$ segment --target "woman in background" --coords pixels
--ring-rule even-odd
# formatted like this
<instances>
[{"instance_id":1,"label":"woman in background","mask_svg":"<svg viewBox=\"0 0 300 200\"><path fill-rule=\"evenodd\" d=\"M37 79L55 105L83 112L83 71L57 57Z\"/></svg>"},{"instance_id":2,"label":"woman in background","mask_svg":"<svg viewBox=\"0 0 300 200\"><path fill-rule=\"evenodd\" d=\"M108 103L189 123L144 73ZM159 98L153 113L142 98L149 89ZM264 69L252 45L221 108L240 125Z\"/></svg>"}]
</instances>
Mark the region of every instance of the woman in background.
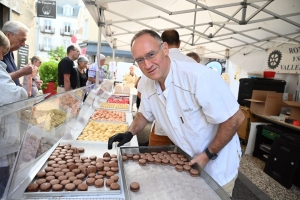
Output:
<instances>
[{"instance_id":1,"label":"woman in background","mask_svg":"<svg viewBox=\"0 0 300 200\"><path fill-rule=\"evenodd\" d=\"M32 69L32 74L28 75L25 75L23 79L23 88L27 91L28 95L28 97L34 97L38 95L38 91L40 87L41 87L43 82L40 78L40 76L38 72L38 68L39 68L42 62L41 58L37 56L33 56L31 59L31 63L30 63L26 65L32 66L33 70Z\"/></svg>"},{"instance_id":2,"label":"woman in background","mask_svg":"<svg viewBox=\"0 0 300 200\"><path fill-rule=\"evenodd\" d=\"M82 56L80 57L79 57L77 61L78 63L78 69L77 67L78 72L78 76L79 76L77 80L79 80L79 83L77 83L78 87L82 87L86 86L86 83L88 79L85 70L87 68L88 60L86 57Z\"/></svg>"}]
</instances>

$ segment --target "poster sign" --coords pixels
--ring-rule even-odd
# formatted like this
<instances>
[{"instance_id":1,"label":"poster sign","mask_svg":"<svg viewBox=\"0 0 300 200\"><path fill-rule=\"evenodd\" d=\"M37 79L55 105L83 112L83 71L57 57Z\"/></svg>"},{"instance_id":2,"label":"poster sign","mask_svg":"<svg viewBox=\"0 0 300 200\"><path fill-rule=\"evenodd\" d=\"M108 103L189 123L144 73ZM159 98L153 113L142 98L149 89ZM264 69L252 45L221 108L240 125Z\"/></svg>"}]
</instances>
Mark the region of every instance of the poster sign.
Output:
<instances>
[{"instance_id":1,"label":"poster sign","mask_svg":"<svg viewBox=\"0 0 300 200\"><path fill-rule=\"evenodd\" d=\"M26 45L25 46L18 49L17 58L18 56L18 61L17 65L19 69L23 67L28 63L29 47L30 46Z\"/></svg>"},{"instance_id":2,"label":"poster sign","mask_svg":"<svg viewBox=\"0 0 300 200\"><path fill-rule=\"evenodd\" d=\"M270 48L267 53L267 65L266 69L271 70L273 70L279 73L300 73L300 45L286 45L282 46L273 48Z\"/></svg>"},{"instance_id":3,"label":"poster sign","mask_svg":"<svg viewBox=\"0 0 300 200\"><path fill-rule=\"evenodd\" d=\"M38 0L37 3L37 17L50 18L56 19L56 1L42 0Z\"/></svg>"}]
</instances>

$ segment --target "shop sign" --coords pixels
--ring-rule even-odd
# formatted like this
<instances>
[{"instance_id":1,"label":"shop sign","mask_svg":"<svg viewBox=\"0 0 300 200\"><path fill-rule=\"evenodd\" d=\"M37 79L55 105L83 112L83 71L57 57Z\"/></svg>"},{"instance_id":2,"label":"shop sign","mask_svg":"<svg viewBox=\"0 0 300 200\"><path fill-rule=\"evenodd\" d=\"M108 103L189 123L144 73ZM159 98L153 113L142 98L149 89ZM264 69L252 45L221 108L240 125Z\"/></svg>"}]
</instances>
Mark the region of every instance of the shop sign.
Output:
<instances>
[{"instance_id":1,"label":"shop sign","mask_svg":"<svg viewBox=\"0 0 300 200\"><path fill-rule=\"evenodd\" d=\"M56 1L42 0L38 0L37 3L37 17L50 18L56 19Z\"/></svg>"},{"instance_id":2,"label":"shop sign","mask_svg":"<svg viewBox=\"0 0 300 200\"><path fill-rule=\"evenodd\" d=\"M18 65L17 63L18 68L21 68L25 66L28 62L29 49L29 45L26 45L18 49L17 58L18 56Z\"/></svg>"},{"instance_id":3,"label":"shop sign","mask_svg":"<svg viewBox=\"0 0 300 200\"><path fill-rule=\"evenodd\" d=\"M270 48L267 53L267 69L277 71L275 72L282 73L300 73L300 45L284 45L280 47Z\"/></svg>"}]
</instances>

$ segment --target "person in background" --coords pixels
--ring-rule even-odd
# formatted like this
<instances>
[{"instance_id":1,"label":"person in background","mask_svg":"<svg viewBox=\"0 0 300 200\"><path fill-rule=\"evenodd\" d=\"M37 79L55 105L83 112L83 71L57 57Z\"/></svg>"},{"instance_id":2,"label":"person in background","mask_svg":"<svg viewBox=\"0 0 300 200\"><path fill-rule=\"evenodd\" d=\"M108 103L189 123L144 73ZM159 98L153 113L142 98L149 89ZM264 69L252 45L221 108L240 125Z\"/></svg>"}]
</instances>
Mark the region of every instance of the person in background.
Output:
<instances>
[{"instance_id":1,"label":"person in background","mask_svg":"<svg viewBox=\"0 0 300 200\"><path fill-rule=\"evenodd\" d=\"M143 73L148 79L145 83L142 92L142 98L139 110L132 123L126 132L117 134L109 138L108 145L108 149L111 149L113 142L119 142L117 146L121 146L128 142L146 126L148 122L155 120L160 123L161 127L174 144L180 148L193 158L189 163L190 166L197 162L231 197L235 181L237 177L241 153L241 149L238 135L236 133L245 118L243 112L239 109L239 105L229 88L219 75L206 67L199 67L199 63L181 61L170 59L168 46L157 33L151 30L142 30L135 35L131 42L131 49L133 57Z\"/></svg>"},{"instance_id":2,"label":"person in background","mask_svg":"<svg viewBox=\"0 0 300 200\"><path fill-rule=\"evenodd\" d=\"M180 50L179 50L181 42L179 37L179 33L174 29L168 29L163 32L161 36L163 42L165 42L168 44L169 52L169 57L172 59L183 61L191 62L195 62L193 59L180 52Z\"/></svg>"},{"instance_id":3,"label":"person in background","mask_svg":"<svg viewBox=\"0 0 300 200\"><path fill-rule=\"evenodd\" d=\"M87 68L88 60L85 56L80 56L82 57L79 57L77 61L78 62L77 71L78 69L79 80L78 87L82 87L86 86L87 78L88 80L85 70Z\"/></svg>"},{"instance_id":4,"label":"person in background","mask_svg":"<svg viewBox=\"0 0 300 200\"><path fill-rule=\"evenodd\" d=\"M18 68L15 63L13 51L15 51L24 46L25 46L25 42L27 39L27 34L29 31L27 27L23 23L16 21L8 21L3 25L2 30L2 31L10 41L10 48L9 53L8 53L4 56L2 61L6 64L7 67L6 70L14 81L16 85L21 86L19 79L19 78L23 76L32 74L32 67L30 66L25 66L18 70Z\"/></svg>"},{"instance_id":5,"label":"person in background","mask_svg":"<svg viewBox=\"0 0 300 200\"><path fill-rule=\"evenodd\" d=\"M186 55L192 58L198 63L200 63L201 60L198 54L194 52L189 52L191 53L187 53Z\"/></svg>"},{"instance_id":6,"label":"person in background","mask_svg":"<svg viewBox=\"0 0 300 200\"><path fill-rule=\"evenodd\" d=\"M72 45L70 45L67 49L67 57L63 58L58 64L58 83L57 92L60 93L74 89L76 89L77 85L77 71L75 67L74 69L74 61L77 60L80 54L79 47Z\"/></svg>"},{"instance_id":7,"label":"person in background","mask_svg":"<svg viewBox=\"0 0 300 200\"><path fill-rule=\"evenodd\" d=\"M25 75L23 79L23 88L27 91L28 97L34 97L38 95L38 91L40 87L41 87L43 82L40 78L40 76L38 72L38 68L39 68L42 62L41 58L37 56L33 56L31 59L31 63L27 64L33 67L33 71L32 74L28 75Z\"/></svg>"},{"instance_id":8,"label":"person in background","mask_svg":"<svg viewBox=\"0 0 300 200\"><path fill-rule=\"evenodd\" d=\"M99 71L99 83L100 85L103 81L105 77L105 73L103 68L101 67L104 65L105 61L105 56L102 54L100 54L99 57L99 63L97 63L97 57L96 60L89 68L88 73L88 78L87 85L90 85L95 84L96 80L96 72ZM98 67L98 71L97 69Z\"/></svg>"},{"instance_id":9,"label":"person in background","mask_svg":"<svg viewBox=\"0 0 300 200\"><path fill-rule=\"evenodd\" d=\"M127 84L133 84L133 86L136 82L138 78L138 77L134 72L135 69L134 66L130 66L130 72L124 75L123 80L123 81L127 81L126 85Z\"/></svg>"},{"instance_id":10,"label":"person in background","mask_svg":"<svg viewBox=\"0 0 300 200\"><path fill-rule=\"evenodd\" d=\"M10 175L10 171L14 161L15 156L15 152L9 148L18 141L19 131L19 125L18 127L19 122L17 118L14 113L13 113L0 118L0 179L0 198L2 198L4 192ZM0 99L0 106L17 101L19 101L27 98L27 93L25 89L16 85L14 81L11 78L10 74L6 71L7 65L1 61L5 55L9 52L10 48L10 43L8 39L1 30L0 32L0 94L1 92Z\"/></svg>"}]
</instances>

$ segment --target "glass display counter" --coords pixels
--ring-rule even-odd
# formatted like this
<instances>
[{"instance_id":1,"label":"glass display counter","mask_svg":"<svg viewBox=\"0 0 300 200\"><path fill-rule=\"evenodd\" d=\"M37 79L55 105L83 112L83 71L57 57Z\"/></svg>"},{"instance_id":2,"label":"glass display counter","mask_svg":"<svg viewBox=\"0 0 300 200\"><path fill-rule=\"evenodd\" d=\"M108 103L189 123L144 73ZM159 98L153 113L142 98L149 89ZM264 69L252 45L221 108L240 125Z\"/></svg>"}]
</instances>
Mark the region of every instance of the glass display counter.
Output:
<instances>
[{"instance_id":1,"label":"glass display counter","mask_svg":"<svg viewBox=\"0 0 300 200\"><path fill-rule=\"evenodd\" d=\"M131 199L126 183L126 171L120 158L122 158L120 149L115 147L111 150L107 150L107 142L95 141L81 141L77 140L84 129L91 120L90 119L101 104L107 102L110 97L114 94L113 81L105 81L100 85L96 85L93 89L86 87L55 95L47 99L43 96L29 99L0 107L1 125L1 138L0 166L5 167L6 174L0 173L0 180L8 179L6 187L0 188L2 199L106 199ZM37 191L33 192L25 191L29 184L37 182L37 173L43 171L49 164L49 157L63 145L73 145L77 147L83 147L87 150L79 156L92 156L89 154L96 154L99 158L105 152L118 155L119 179L120 189L115 192L111 192L107 187L96 189L89 188L89 192L74 191L46 192ZM220 199L229 199L220 187L208 176L205 181L214 183L209 185ZM132 114L128 111L126 114L126 122L130 125L132 121ZM138 145L136 136L127 146L130 147L137 147ZM121 151L125 153L125 148Z\"/></svg>"}]
</instances>

